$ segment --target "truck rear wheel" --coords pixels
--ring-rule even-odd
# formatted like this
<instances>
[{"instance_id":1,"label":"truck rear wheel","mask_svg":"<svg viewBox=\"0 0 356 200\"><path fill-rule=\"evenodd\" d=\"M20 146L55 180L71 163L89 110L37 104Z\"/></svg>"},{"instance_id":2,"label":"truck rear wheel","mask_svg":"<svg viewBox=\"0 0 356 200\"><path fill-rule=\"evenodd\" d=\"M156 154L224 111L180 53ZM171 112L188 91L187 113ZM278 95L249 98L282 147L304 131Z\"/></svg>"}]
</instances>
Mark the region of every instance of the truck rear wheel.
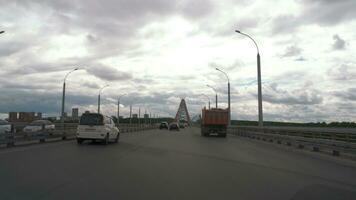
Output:
<instances>
[{"instance_id":1,"label":"truck rear wheel","mask_svg":"<svg viewBox=\"0 0 356 200\"><path fill-rule=\"evenodd\" d=\"M207 129L205 128L201 128L201 136L206 137L210 136L209 135L209 133Z\"/></svg>"}]
</instances>

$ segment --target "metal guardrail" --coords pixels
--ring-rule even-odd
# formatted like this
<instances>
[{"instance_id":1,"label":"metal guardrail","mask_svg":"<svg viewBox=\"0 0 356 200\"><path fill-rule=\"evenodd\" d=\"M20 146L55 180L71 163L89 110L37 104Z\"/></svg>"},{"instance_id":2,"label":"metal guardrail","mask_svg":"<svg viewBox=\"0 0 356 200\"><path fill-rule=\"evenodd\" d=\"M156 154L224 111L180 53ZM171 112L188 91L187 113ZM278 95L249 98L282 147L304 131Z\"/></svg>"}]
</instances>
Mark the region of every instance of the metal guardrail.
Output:
<instances>
[{"instance_id":1,"label":"metal guardrail","mask_svg":"<svg viewBox=\"0 0 356 200\"><path fill-rule=\"evenodd\" d=\"M38 143L43 143L47 141L58 140L75 139L78 124L72 123L63 125L61 124L56 124L56 130L45 130L43 126L41 131L30 133L25 133L22 131L17 131L20 130L15 128L17 127L12 126L11 132L3 133L0 134L0 145L6 145L6 147L11 147L15 146L20 145L30 144L40 142ZM140 126L136 125L132 125L120 124L120 133L128 133L141 131L153 129L157 128L157 125L153 124L151 125L147 124L143 124Z\"/></svg>"},{"instance_id":2,"label":"metal guardrail","mask_svg":"<svg viewBox=\"0 0 356 200\"><path fill-rule=\"evenodd\" d=\"M352 154L356 154L356 129L352 129L322 128L313 128L291 127L260 127L236 126L232 126L228 128L228 133L244 137L248 137L254 139L272 142L277 142L279 145L284 143L289 146L296 146L299 148L303 148L307 146L311 146L312 150L318 152L322 149L326 150L330 150L334 156L338 156L342 153Z\"/></svg>"}]
</instances>

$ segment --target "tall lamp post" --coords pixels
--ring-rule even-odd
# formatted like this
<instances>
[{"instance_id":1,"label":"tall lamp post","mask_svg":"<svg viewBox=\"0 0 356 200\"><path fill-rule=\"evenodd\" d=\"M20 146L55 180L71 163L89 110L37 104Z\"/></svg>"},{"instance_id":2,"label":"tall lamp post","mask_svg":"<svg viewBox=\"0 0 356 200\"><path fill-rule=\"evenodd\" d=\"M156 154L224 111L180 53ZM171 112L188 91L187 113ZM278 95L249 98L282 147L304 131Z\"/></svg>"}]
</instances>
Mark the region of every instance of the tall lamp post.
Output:
<instances>
[{"instance_id":1,"label":"tall lamp post","mask_svg":"<svg viewBox=\"0 0 356 200\"><path fill-rule=\"evenodd\" d=\"M251 39L255 45L257 49L257 70L258 88L258 107L259 119L259 123L258 123L261 128L263 125L263 115L262 98L262 94L261 77L261 71L260 56L259 49L257 44L253 38L247 34L242 32L238 30L235 30L235 32L245 36Z\"/></svg>"},{"instance_id":2,"label":"tall lamp post","mask_svg":"<svg viewBox=\"0 0 356 200\"><path fill-rule=\"evenodd\" d=\"M216 108L218 108L218 101L217 90L213 87L209 85L205 85L208 87L214 90L214 91L216 95L215 94L216 99L215 97L216 104Z\"/></svg>"},{"instance_id":3,"label":"tall lamp post","mask_svg":"<svg viewBox=\"0 0 356 200\"><path fill-rule=\"evenodd\" d=\"M230 99L231 101L230 96L230 81L228 76L227 73L218 68L216 68L216 70L221 72L226 76L228 83L228 110L229 114L228 116L229 124L227 125L231 125L231 106L230 101L231 103Z\"/></svg>"},{"instance_id":4,"label":"tall lamp post","mask_svg":"<svg viewBox=\"0 0 356 200\"><path fill-rule=\"evenodd\" d=\"M66 139L66 137L64 133L64 122L65 118L64 114L65 108L65 97L66 81L67 77L73 72L78 70L80 68L76 68L72 70L67 73L64 78L63 82L62 99L61 116L61 120L63 135L62 139Z\"/></svg>"},{"instance_id":5,"label":"tall lamp post","mask_svg":"<svg viewBox=\"0 0 356 200\"><path fill-rule=\"evenodd\" d=\"M120 121L119 123L120 117L120 101L121 97L127 95L126 93L121 95L118 97L118 103L117 118L117 126L119 126L119 125Z\"/></svg>"},{"instance_id":6,"label":"tall lamp post","mask_svg":"<svg viewBox=\"0 0 356 200\"><path fill-rule=\"evenodd\" d=\"M208 99L208 107L210 110L210 101L211 103L210 98L208 95L202 94L200 94Z\"/></svg>"},{"instance_id":7,"label":"tall lamp post","mask_svg":"<svg viewBox=\"0 0 356 200\"><path fill-rule=\"evenodd\" d=\"M109 87L109 85L106 85L101 88L100 89L98 95L98 113L100 113L100 107L101 93L104 88Z\"/></svg>"}]
</instances>

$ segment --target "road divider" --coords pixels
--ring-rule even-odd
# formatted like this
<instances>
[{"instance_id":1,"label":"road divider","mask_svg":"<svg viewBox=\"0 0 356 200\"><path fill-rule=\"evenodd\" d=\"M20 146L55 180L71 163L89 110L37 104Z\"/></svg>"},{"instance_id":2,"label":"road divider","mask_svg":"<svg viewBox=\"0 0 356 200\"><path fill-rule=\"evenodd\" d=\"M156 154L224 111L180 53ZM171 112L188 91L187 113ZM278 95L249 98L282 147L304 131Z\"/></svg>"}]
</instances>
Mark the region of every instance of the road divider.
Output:
<instances>
[{"instance_id":1,"label":"road divider","mask_svg":"<svg viewBox=\"0 0 356 200\"><path fill-rule=\"evenodd\" d=\"M343 129L331 128L315 128L293 127L268 127L236 126L232 126L228 128L228 133L239 136L259 140L280 144L284 144L288 146L292 146L301 149L309 149L315 152L325 152L329 153L334 156L339 156L342 154L353 159L356 159L356 129L349 129L341 128Z\"/></svg>"}]
</instances>

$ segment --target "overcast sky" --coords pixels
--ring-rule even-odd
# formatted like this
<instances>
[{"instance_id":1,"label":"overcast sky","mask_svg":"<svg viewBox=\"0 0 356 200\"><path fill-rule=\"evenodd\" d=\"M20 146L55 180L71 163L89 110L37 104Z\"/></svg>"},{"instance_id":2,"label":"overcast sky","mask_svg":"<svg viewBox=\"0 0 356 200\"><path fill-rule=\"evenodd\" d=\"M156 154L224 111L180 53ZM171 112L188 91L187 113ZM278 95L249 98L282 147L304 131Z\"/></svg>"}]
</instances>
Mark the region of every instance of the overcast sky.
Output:
<instances>
[{"instance_id":1,"label":"overcast sky","mask_svg":"<svg viewBox=\"0 0 356 200\"><path fill-rule=\"evenodd\" d=\"M0 107L1 117L7 117L6 113L10 111L29 111L42 112L49 116L58 116L60 111L63 78L67 72L77 66L83 69L70 75L67 80L67 93L66 108L69 113L72 107L79 107L81 112L88 110L95 111L97 104L97 95L100 87L106 84L111 85L102 92L102 111L110 116L116 114L117 97L121 94L128 93L122 100L122 114L127 116L131 102L136 113L139 106L161 116L174 116L179 104L180 98L186 98L190 114L195 116L208 100L199 94L205 93L214 101L214 92L204 85L209 84L217 88L219 92L219 106L227 107L227 86L225 77L214 68L218 66L229 74L231 81L233 119L257 120L256 49L251 40L234 32L236 28L251 35L257 42L261 51L264 110L264 119L271 121L294 121L298 122L333 121L356 121L356 0L350 0L222 0L218 1L202 0L100 0L60 0L0 0L0 30L7 31L0 35Z\"/></svg>"}]
</instances>

